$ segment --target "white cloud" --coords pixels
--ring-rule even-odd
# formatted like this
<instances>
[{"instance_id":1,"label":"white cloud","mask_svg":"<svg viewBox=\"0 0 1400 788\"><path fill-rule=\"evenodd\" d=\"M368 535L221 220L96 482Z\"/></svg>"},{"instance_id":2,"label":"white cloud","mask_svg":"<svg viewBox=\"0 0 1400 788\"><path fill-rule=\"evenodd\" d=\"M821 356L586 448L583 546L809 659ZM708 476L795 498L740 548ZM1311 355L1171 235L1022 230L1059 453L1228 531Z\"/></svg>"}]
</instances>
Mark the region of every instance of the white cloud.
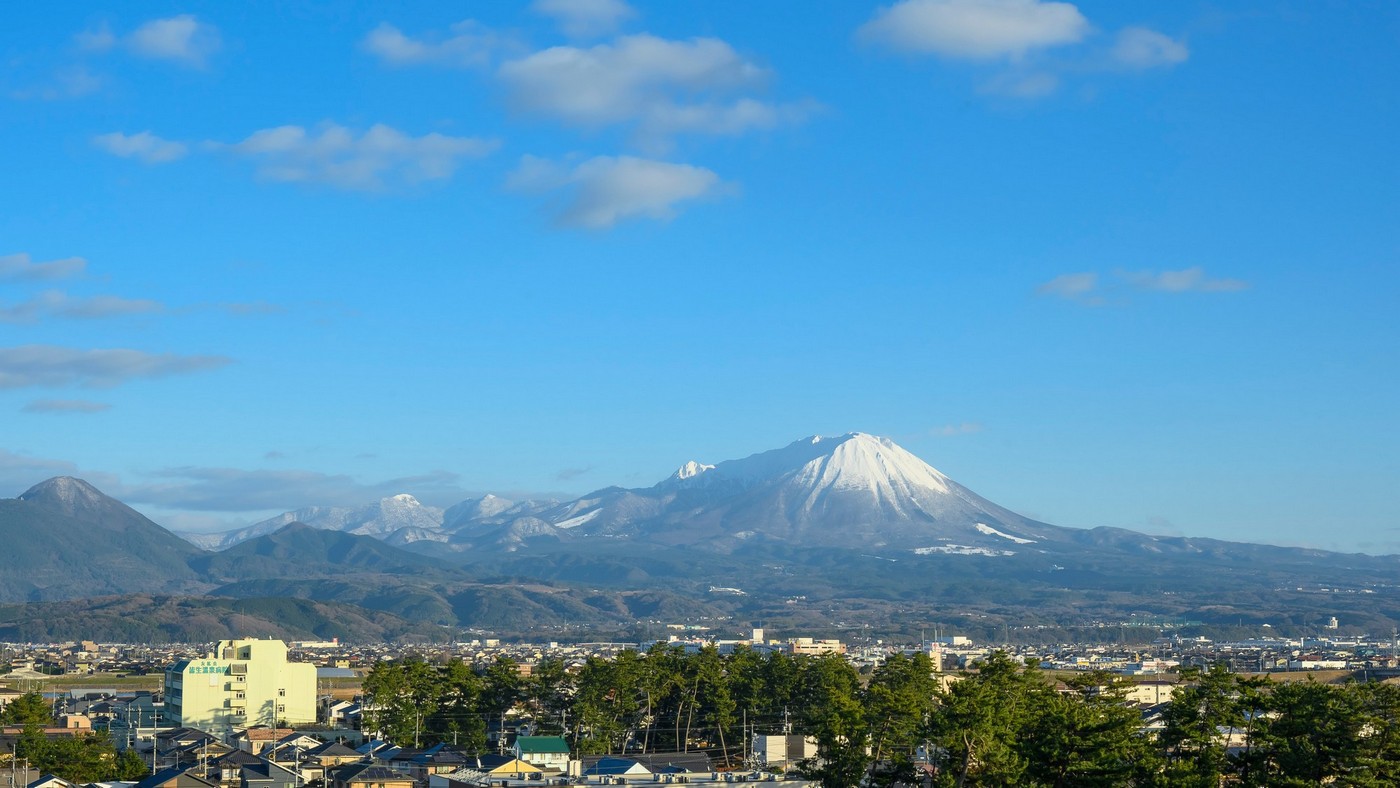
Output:
<instances>
[{"instance_id":1,"label":"white cloud","mask_svg":"<svg viewBox=\"0 0 1400 788\"><path fill-rule=\"evenodd\" d=\"M156 301L145 299L129 299L117 296L103 295L86 298L73 298L60 291L50 290L38 294L27 300L11 306L0 305L0 323L31 323L48 316L92 319L137 314L146 314L164 311L164 306Z\"/></svg>"},{"instance_id":2,"label":"white cloud","mask_svg":"<svg viewBox=\"0 0 1400 788\"><path fill-rule=\"evenodd\" d=\"M111 154L125 158L136 158L148 164L166 163L182 158L189 151L185 144L160 138L148 131L144 131L133 135L127 135L120 132L114 132L93 137L93 145Z\"/></svg>"},{"instance_id":3,"label":"white cloud","mask_svg":"<svg viewBox=\"0 0 1400 788\"><path fill-rule=\"evenodd\" d=\"M197 67L203 65L208 57L218 51L222 46L219 31L214 26L201 22L193 15L185 14L167 18L157 19L146 22L124 38L123 43L129 51L141 57L174 61Z\"/></svg>"},{"instance_id":4,"label":"white cloud","mask_svg":"<svg viewBox=\"0 0 1400 788\"><path fill-rule=\"evenodd\" d=\"M530 7L536 13L552 18L565 34L574 37L589 37L610 33L617 29L621 23L635 16L635 10L621 0L535 0Z\"/></svg>"},{"instance_id":5,"label":"white cloud","mask_svg":"<svg viewBox=\"0 0 1400 788\"><path fill-rule=\"evenodd\" d=\"M1091 297L1098 285L1099 275L1093 272L1082 272L1061 275L1038 286L1036 292L1040 295L1054 296L1074 300L1083 300Z\"/></svg>"},{"instance_id":6,"label":"white cloud","mask_svg":"<svg viewBox=\"0 0 1400 788\"><path fill-rule=\"evenodd\" d=\"M734 134L800 120L812 112L811 102L779 106L750 98L733 99L733 93L761 88L770 76L767 70L744 58L724 41L706 37L679 42L641 33L590 47L556 46L502 64L498 70L513 105L519 111L556 118L570 125L593 128L627 124L635 126L640 141L647 147L664 149L667 137L675 133Z\"/></svg>"},{"instance_id":7,"label":"white cloud","mask_svg":"<svg viewBox=\"0 0 1400 788\"><path fill-rule=\"evenodd\" d=\"M473 20L465 20L451 26L451 36L437 36L409 37L390 23L382 23L368 34L362 43L362 48L390 65L407 65L432 64L450 66L482 66L488 64L494 51L500 43L496 34Z\"/></svg>"},{"instance_id":8,"label":"white cloud","mask_svg":"<svg viewBox=\"0 0 1400 788\"><path fill-rule=\"evenodd\" d=\"M697 38L690 41L674 41L642 34L619 38L615 44L601 44L587 49L568 46L553 47L501 65L500 74L512 91L512 101L522 110L552 115L575 124L597 126L629 121L643 114L654 102L669 100L673 92L727 91L760 83L768 76L764 70L740 57L727 43L716 39Z\"/></svg>"},{"instance_id":9,"label":"white cloud","mask_svg":"<svg viewBox=\"0 0 1400 788\"><path fill-rule=\"evenodd\" d=\"M1198 266L1180 270L1155 272L1151 271L1119 272L1118 276L1136 289L1170 293L1201 292L1234 292L1247 289L1250 285L1242 280L1225 278L1213 279L1208 277L1202 267Z\"/></svg>"},{"instance_id":10,"label":"white cloud","mask_svg":"<svg viewBox=\"0 0 1400 788\"><path fill-rule=\"evenodd\" d=\"M156 378L219 368L232 362L223 356L203 355L154 354L132 349L105 349L85 350L48 345L26 345L0 349L0 389L46 386L82 385L90 387L110 387L138 378Z\"/></svg>"},{"instance_id":11,"label":"white cloud","mask_svg":"<svg viewBox=\"0 0 1400 788\"><path fill-rule=\"evenodd\" d=\"M32 413L75 413L86 414L103 412L111 408L110 404L86 400L68 400L47 399L30 402L22 408L23 412Z\"/></svg>"},{"instance_id":12,"label":"white cloud","mask_svg":"<svg viewBox=\"0 0 1400 788\"><path fill-rule=\"evenodd\" d=\"M1188 59L1189 51L1186 45L1164 34L1142 27L1129 27L1120 30L1111 54L1116 62L1128 68L1141 69L1175 65Z\"/></svg>"},{"instance_id":13,"label":"white cloud","mask_svg":"<svg viewBox=\"0 0 1400 788\"><path fill-rule=\"evenodd\" d=\"M1031 51L1078 43L1092 30L1089 22L1072 3L1036 0L904 0L880 11L857 32L861 38L899 51L955 58L985 60L1022 57Z\"/></svg>"},{"instance_id":14,"label":"white cloud","mask_svg":"<svg viewBox=\"0 0 1400 788\"><path fill-rule=\"evenodd\" d=\"M42 262L34 262L28 253L0 256L0 280L27 281L44 281L71 278L85 274L87 263L84 258L74 257Z\"/></svg>"},{"instance_id":15,"label":"white cloud","mask_svg":"<svg viewBox=\"0 0 1400 788\"><path fill-rule=\"evenodd\" d=\"M261 130L234 144L211 143L211 148L224 150L254 162L259 177L275 181L321 183L347 189L377 189L392 181L411 183L451 177L462 159L482 157L495 150L499 145L497 141L478 138L456 137L433 133L415 137L378 123L357 136L352 130L334 123L327 123L312 131L300 126L285 126Z\"/></svg>"},{"instance_id":16,"label":"white cloud","mask_svg":"<svg viewBox=\"0 0 1400 788\"><path fill-rule=\"evenodd\" d=\"M678 204L702 198L718 196L726 191L725 185L713 171L697 166L624 156L617 157L599 156L570 167L542 159L526 156L507 184L513 189L532 192L561 192L555 219L560 225L598 229L608 228L621 221L635 218L670 219L676 214Z\"/></svg>"}]
</instances>

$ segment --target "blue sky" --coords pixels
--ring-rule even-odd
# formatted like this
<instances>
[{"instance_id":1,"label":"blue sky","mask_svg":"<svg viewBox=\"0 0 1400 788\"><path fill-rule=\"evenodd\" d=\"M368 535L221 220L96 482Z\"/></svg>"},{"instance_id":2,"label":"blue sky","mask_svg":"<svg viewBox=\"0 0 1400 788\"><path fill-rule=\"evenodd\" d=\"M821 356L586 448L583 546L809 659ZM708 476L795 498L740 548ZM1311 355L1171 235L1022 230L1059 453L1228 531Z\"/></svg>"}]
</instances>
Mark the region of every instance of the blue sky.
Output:
<instances>
[{"instance_id":1,"label":"blue sky","mask_svg":"<svg viewBox=\"0 0 1400 788\"><path fill-rule=\"evenodd\" d=\"M1400 13L1392 3L1068 3L1019 0L644 3L615 0L538 0L532 3L62 3L7 10L0 41L0 495L60 473L79 474L173 528L229 527L302 505L359 503L402 491L441 506L479 492L576 494L608 485L649 486L685 461L736 458L806 436L859 430L889 436L989 499L1050 522L1379 552L1400 550L1400 508L1395 499L1400 316Z\"/></svg>"}]
</instances>

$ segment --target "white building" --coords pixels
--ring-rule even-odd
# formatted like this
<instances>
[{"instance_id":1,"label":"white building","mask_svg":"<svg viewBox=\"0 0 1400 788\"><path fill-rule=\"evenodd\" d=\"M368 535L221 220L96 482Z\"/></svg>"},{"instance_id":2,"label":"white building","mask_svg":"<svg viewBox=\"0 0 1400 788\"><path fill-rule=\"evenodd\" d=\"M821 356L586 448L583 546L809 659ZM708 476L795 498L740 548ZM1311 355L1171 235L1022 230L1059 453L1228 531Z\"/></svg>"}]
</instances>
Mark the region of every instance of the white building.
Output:
<instances>
[{"instance_id":1,"label":"white building","mask_svg":"<svg viewBox=\"0 0 1400 788\"><path fill-rule=\"evenodd\" d=\"M174 664L165 674L165 703L167 715L173 725L193 727L226 739L233 730L256 725L276 727L282 724L302 724L316 722L316 667L309 663L287 662L287 646L280 640L243 640L218 641L212 652L202 659L187 660Z\"/></svg>"},{"instance_id":2,"label":"white building","mask_svg":"<svg viewBox=\"0 0 1400 788\"><path fill-rule=\"evenodd\" d=\"M805 759L815 758L817 754L817 745L815 739L798 735L762 735L754 734L751 741L751 751L759 767L774 769L787 767Z\"/></svg>"}]
</instances>

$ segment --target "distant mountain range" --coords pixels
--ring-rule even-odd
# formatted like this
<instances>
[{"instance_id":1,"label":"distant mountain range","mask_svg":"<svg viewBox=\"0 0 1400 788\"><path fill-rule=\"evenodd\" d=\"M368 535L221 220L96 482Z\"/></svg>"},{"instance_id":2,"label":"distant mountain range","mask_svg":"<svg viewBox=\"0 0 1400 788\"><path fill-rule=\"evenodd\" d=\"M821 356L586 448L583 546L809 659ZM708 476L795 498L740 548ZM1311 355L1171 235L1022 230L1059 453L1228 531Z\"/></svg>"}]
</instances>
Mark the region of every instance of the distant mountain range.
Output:
<instances>
[{"instance_id":1,"label":"distant mountain range","mask_svg":"<svg viewBox=\"0 0 1400 788\"><path fill-rule=\"evenodd\" d=\"M640 489L605 488L572 501L511 501L491 495L458 504L445 511L422 505L410 495L399 495L357 508L313 507L292 511L248 527L219 534L180 534L201 548L222 549L277 530L291 522L378 538L398 546L432 541L432 550L513 550L602 538L620 538L664 545L684 545L730 553L755 542L827 547L940 551L968 550L999 554L1046 539L1067 540L1068 530L1029 520L985 499L953 481L892 441L859 432L834 438L810 437L773 451L711 465L691 461L654 486Z\"/></svg>"},{"instance_id":2,"label":"distant mountain range","mask_svg":"<svg viewBox=\"0 0 1400 788\"><path fill-rule=\"evenodd\" d=\"M758 620L807 628L875 627L892 632L938 621L972 631L1019 626L1102 626L1104 622L1200 621L1207 624L1305 629L1333 615L1378 632L1400 624L1400 559L1153 535L1112 528L1065 528L1024 518L968 490L888 439L854 433L834 438L813 437L739 460L687 463L656 485L639 489L605 488L571 501L513 501L487 495L440 511L404 494L359 507L307 507L236 531L179 537L78 479L51 478L13 500L0 500L0 534L12 560L0 565L0 602L45 603L46 607L0 606L0 641L47 626L50 634L150 620L170 639L222 630L210 623L223 610L254 631L286 633L288 615L307 636L428 637L457 626L507 631L568 627L645 630L665 620ZM170 613L182 604L204 612L183 617Z\"/></svg>"}]
</instances>

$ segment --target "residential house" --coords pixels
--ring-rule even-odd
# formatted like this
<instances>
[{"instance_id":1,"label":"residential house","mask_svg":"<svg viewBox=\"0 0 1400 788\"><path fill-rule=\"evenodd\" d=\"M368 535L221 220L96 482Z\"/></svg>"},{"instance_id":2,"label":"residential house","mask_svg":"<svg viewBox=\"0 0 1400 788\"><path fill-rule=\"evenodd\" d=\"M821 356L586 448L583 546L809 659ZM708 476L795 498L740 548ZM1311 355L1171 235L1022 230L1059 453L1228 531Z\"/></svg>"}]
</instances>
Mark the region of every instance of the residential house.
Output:
<instances>
[{"instance_id":1,"label":"residential house","mask_svg":"<svg viewBox=\"0 0 1400 788\"><path fill-rule=\"evenodd\" d=\"M365 756L339 742L329 742L305 751L306 759L325 769L329 769L362 760Z\"/></svg>"},{"instance_id":2,"label":"residential house","mask_svg":"<svg viewBox=\"0 0 1400 788\"><path fill-rule=\"evenodd\" d=\"M231 743L237 748L258 755L277 744L280 740L295 733L291 728L272 728L261 726L254 726L234 733L230 738Z\"/></svg>"},{"instance_id":3,"label":"residential house","mask_svg":"<svg viewBox=\"0 0 1400 788\"><path fill-rule=\"evenodd\" d=\"M242 772L245 767L256 766L262 762L260 758L245 751L235 749L209 762L204 775L206 780L217 783L225 788L238 788L242 782Z\"/></svg>"},{"instance_id":4,"label":"residential house","mask_svg":"<svg viewBox=\"0 0 1400 788\"><path fill-rule=\"evenodd\" d=\"M567 769L570 758L570 749L564 738L559 736L517 736L513 750L515 757L539 767L544 770L557 770L562 772Z\"/></svg>"}]
</instances>

